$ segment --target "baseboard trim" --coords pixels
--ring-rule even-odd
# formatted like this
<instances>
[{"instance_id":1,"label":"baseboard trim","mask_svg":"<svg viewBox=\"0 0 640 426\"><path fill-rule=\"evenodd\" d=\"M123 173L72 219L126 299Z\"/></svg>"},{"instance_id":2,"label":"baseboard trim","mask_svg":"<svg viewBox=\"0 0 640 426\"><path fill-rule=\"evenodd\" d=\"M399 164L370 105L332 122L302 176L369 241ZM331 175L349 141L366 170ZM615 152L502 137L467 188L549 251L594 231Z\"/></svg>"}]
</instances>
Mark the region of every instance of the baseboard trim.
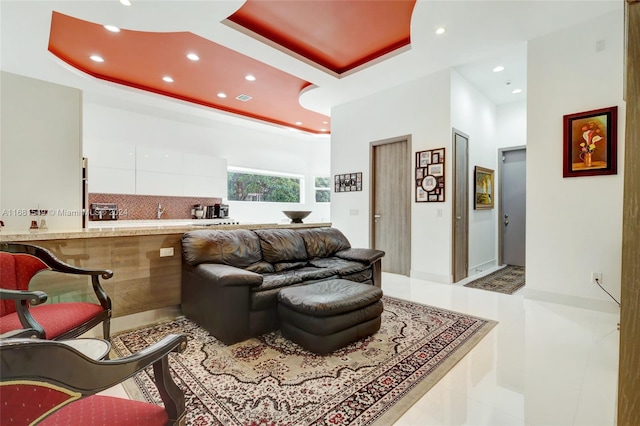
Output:
<instances>
[{"instance_id":1,"label":"baseboard trim","mask_svg":"<svg viewBox=\"0 0 640 426\"><path fill-rule=\"evenodd\" d=\"M498 260L494 259L493 260L474 266L470 267L468 271L468 275L469 277L477 275L487 271L491 269L491 270L495 270L497 266L497 261Z\"/></svg>"},{"instance_id":2,"label":"baseboard trim","mask_svg":"<svg viewBox=\"0 0 640 426\"><path fill-rule=\"evenodd\" d=\"M620 314L620 309L613 301L599 300L545 291L525 287L523 295L525 299L537 300L545 302L555 303L585 309L614 314Z\"/></svg>"}]
</instances>

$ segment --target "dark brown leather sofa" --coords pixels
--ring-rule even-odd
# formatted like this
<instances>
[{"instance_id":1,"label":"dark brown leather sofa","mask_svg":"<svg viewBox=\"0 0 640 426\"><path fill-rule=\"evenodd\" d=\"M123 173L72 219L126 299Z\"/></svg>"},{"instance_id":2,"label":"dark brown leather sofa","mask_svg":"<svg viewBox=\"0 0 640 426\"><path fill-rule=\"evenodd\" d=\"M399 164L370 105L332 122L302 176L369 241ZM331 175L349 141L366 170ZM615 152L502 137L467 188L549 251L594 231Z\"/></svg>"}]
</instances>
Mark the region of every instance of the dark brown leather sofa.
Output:
<instances>
[{"instance_id":1,"label":"dark brown leather sofa","mask_svg":"<svg viewBox=\"0 0 640 426\"><path fill-rule=\"evenodd\" d=\"M283 287L304 285L315 282L339 278L381 287L381 260L385 252L373 249L352 248L343 233L334 227L297 229L225 230L198 230L185 233L182 238L183 267L182 272L181 307L184 314L226 344L231 344L275 330L279 325L277 311L278 293Z\"/></svg>"}]
</instances>

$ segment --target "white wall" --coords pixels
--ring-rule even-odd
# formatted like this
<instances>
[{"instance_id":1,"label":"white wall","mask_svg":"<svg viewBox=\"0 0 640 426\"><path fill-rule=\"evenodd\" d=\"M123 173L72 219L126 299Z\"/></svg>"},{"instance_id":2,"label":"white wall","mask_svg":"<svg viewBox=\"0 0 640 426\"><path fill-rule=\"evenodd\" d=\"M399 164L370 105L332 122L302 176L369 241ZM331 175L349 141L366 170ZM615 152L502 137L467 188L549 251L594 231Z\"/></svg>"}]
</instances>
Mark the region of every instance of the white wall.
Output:
<instances>
[{"instance_id":1,"label":"white wall","mask_svg":"<svg viewBox=\"0 0 640 426\"><path fill-rule=\"evenodd\" d=\"M332 202L332 219L335 226L344 230L354 245L368 246L370 216L369 205L370 178L369 161L369 142L411 134L413 152L442 147L446 148L445 177L447 184L445 203L412 203L412 251L411 276L447 283L451 282L452 212L452 169L451 144L453 127L470 136L469 151L469 268L472 275L476 267L486 268L495 264L497 255L496 234L497 210L473 210L473 167L477 165L495 170L497 166L496 106L455 71L446 70L430 76L360 100L334 108L332 112L332 174L364 171L363 192L334 194Z\"/></svg>"},{"instance_id":2,"label":"white wall","mask_svg":"<svg viewBox=\"0 0 640 426\"><path fill-rule=\"evenodd\" d=\"M28 231L31 221L45 218L27 215L30 209L46 209L50 211L46 217L48 228L54 230L79 229L82 225L81 138L82 112L82 94L80 90L2 71L1 76L1 164L0 169L2 198L0 208L6 231Z\"/></svg>"},{"instance_id":3,"label":"white wall","mask_svg":"<svg viewBox=\"0 0 640 426\"><path fill-rule=\"evenodd\" d=\"M618 309L606 294L591 282L591 272L603 272L603 285L617 298L620 293L621 244L625 105L622 99L623 53L623 13L615 13L529 42L528 53L527 152L527 277L526 296L561 301L587 307ZM563 115L606 107L618 105L618 175L562 178ZM596 52L597 41L604 41L604 51Z\"/></svg>"},{"instance_id":4,"label":"white wall","mask_svg":"<svg viewBox=\"0 0 640 426\"><path fill-rule=\"evenodd\" d=\"M501 148L521 146L525 146L527 142L527 102L526 101L518 101L500 105L496 109L497 122L496 137L496 147Z\"/></svg>"},{"instance_id":5,"label":"white wall","mask_svg":"<svg viewBox=\"0 0 640 426\"><path fill-rule=\"evenodd\" d=\"M97 96L85 96L84 111L84 144L88 153L101 151L112 144L125 153L127 148L163 150L189 155L209 156L224 160L228 166L233 166L298 174L305 176L305 203L269 203L229 202L231 217L241 222L261 222L278 223L286 220L281 210L311 210L312 214L304 221L311 222L330 221L329 203L315 203L313 184L314 176L330 176L329 138L284 131L279 129L272 131L260 131L259 126L245 127L214 120L203 116L202 109L185 107L179 112L131 103L122 96L116 101ZM207 195L213 197L226 197L226 192L221 191Z\"/></svg>"},{"instance_id":6,"label":"white wall","mask_svg":"<svg viewBox=\"0 0 640 426\"><path fill-rule=\"evenodd\" d=\"M469 276L473 275L486 268L496 265L497 253L496 233L497 219L497 210L496 188L494 184L494 209L474 210L474 167L479 166L497 171L496 122L496 106L473 86L456 72L452 70L451 87L451 122L453 127L469 136L468 154L469 164L469 215L468 254Z\"/></svg>"},{"instance_id":7,"label":"white wall","mask_svg":"<svg viewBox=\"0 0 640 426\"><path fill-rule=\"evenodd\" d=\"M446 182L451 182L450 152L451 142L450 107L450 72L446 70L407 84L346 104L335 107L332 111L331 175L354 172L363 172L363 191L332 194L331 213L332 223L346 234L353 246L369 247L369 229L371 217L369 202L370 180L370 142L377 141L411 134L413 152L444 147L447 155L445 171ZM451 202L447 201L443 203L412 203L411 275L446 282L450 278ZM446 187L446 200L451 200L451 186Z\"/></svg>"}]
</instances>

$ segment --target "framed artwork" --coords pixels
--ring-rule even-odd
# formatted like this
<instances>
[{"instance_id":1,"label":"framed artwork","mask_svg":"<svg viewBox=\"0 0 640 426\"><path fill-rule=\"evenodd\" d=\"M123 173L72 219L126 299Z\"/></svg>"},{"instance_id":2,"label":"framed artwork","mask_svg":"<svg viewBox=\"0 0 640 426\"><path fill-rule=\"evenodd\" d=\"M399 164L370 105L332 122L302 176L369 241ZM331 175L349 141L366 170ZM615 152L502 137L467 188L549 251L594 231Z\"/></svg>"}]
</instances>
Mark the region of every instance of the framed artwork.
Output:
<instances>
[{"instance_id":1,"label":"framed artwork","mask_svg":"<svg viewBox=\"0 0 640 426\"><path fill-rule=\"evenodd\" d=\"M571 177L601 175L617 174L617 106L567 115L563 116L564 131L563 144L563 177Z\"/></svg>"},{"instance_id":2,"label":"framed artwork","mask_svg":"<svg viewBox=\"0 0 640 426\"><path fill-rule=\"evenodd\" d=\"M445 176L444 147L438 149L416 152L416 168L415 177L416 191L415 202L445 202Z\"/></svg>"},{"instance_id":3,"label":"framed artwork","mask_svg":"<svg viewBox=\"0 0 640 426\"><path fill-rule=\"evenodd\" d=\"M334 190L336 193L343 192L362 191L362 172L358 172L356 173L351 173L335 175L334 178Z\"/></svg>"},{"instance_id":4,"label":"framed artwork","mask_svg":"<svg viewBox=\"0 0 640 426\"><path fill-rule=\"evenodd\" d=\"M474 209L493 209L494 205L494 170L478 166L475 166L474 175Z\"/></svg>"}]
</instances>

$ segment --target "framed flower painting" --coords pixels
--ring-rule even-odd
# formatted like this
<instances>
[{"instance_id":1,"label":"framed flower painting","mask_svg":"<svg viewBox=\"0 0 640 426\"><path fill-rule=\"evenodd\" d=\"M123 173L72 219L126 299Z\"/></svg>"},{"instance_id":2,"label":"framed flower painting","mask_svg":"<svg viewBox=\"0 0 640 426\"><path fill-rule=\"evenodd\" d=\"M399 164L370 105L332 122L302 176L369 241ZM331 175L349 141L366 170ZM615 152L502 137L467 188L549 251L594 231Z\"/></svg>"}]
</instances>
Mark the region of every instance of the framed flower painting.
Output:
<instances>
[{"instance_id":1,"label":"framed flower painting","mask_svg":"<svg viewBox=\"0 0 640 426\"><path fill-rule=\"evenodd\" d=\"M617 174L617 106L567 115L563 116L564 128L563 177L570 177Z\"/></svg>"}]
</instances>

